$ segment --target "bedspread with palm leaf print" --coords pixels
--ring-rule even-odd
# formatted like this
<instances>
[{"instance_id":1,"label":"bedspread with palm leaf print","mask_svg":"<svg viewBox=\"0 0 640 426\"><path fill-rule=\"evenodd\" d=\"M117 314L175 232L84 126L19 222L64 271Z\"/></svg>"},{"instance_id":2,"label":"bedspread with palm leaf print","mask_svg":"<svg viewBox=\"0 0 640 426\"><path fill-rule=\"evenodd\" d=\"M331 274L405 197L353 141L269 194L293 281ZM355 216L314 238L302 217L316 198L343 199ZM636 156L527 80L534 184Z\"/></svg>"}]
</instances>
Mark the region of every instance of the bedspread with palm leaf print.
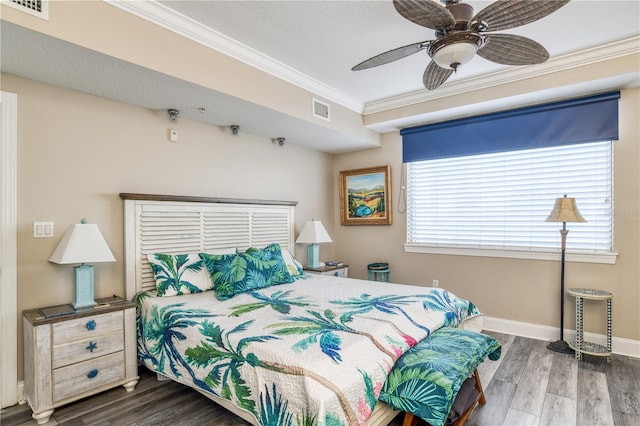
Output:
<instances>
[{"instance_id":1,"label":"bedspread with palm leaf print","mask_svg":"<svg viewBox=\"0 0 640 426\"><path fill-rule=\"evenodd\" d=\"M481 314L473 304L442 289L403 285L382 284L369 281L317 275L307 275L293 283L275 286L241 294L220 302L212 291L168 297L157 297L144 293L138 297L138 358L148 367L188 386L195 387L230 401L235 405L253 414L260 425L362 425L371 414L386 379L396 361L408 350L432 332L444 326L456 326L464 319Z\"/></svg>"}]
</instances>

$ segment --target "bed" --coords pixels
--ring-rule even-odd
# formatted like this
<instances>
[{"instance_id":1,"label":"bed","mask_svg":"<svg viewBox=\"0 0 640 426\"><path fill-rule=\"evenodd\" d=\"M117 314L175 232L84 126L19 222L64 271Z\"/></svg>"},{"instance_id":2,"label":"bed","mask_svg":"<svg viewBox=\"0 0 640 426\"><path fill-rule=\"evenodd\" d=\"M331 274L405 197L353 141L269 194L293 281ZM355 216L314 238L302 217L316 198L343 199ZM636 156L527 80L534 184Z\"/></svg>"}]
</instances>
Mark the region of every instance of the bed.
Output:
<instances>
[{"instance_id":1,"label":"bed","mask_svg":"<svg viewBox=\"0 0 640 426\"><path fill-rule=\"evenodd\" d=\"M403 410L424 413L426 406L413 408L416 398L406 398L408 388L415 390L416 376L434 387L446 379L441 373L424 375L425 358L434 354L435 338L449 330L456 335L438 340L456 343L468 370L488 356L499 357L499 344L477 333L464 334L464 329L481 331L482 314L472 303L442 289L394 284L373 284L369 281L304 273L294 256L294 202L201 198L121 194L125 204L125 232L127 297L138 302L138 358L151 370L195 389L252 424L384 425L399 413L382 400ZM440 422L452 404L447 399L462 383L447 384L434 425ZM428 362L431 367L441 365L442 354ZM268 265L260 270L237 265ZM479 347L473 354L465 348L473 345ZM466 378L471 372L466 370L457 376Z\"/></svg>"}]
</instances>

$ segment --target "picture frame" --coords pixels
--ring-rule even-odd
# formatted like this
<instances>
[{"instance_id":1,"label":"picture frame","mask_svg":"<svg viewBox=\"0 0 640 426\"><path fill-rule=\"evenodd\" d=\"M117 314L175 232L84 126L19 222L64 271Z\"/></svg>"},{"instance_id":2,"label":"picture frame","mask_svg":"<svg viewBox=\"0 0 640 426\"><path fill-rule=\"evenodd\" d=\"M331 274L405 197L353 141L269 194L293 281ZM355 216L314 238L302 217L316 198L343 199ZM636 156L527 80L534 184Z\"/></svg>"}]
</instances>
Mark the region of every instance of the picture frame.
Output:
<instances>
[{"instance_id":1,"label":"picture frame","mask_svg":"<svg viewBox=\"0 0 640 426\"><path fill-rule=\"evenodd\" d=\"M391 191L390 165L374 167L340 171L340 199L341 225L392 225Z\"/></svg>"}]
</instances>

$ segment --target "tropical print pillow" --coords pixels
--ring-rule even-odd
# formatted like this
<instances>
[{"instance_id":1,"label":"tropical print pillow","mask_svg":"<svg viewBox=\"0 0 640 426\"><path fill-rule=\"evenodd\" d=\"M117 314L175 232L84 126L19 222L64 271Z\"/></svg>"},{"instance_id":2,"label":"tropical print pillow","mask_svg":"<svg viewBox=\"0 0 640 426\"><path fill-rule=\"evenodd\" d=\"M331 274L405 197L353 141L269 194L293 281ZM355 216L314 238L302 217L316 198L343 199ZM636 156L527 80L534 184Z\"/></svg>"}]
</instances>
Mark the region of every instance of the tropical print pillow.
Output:
<instances>
[{"instance_id":1,"label":"tropical print pillow","mask_svg":"<svg viewBox=\"0 0 640 426\"><path fill-rule=\"evenodd\" d=\"M288 249L281 248L281 254L283 258L288 271L294 279L303 275L304 273L303 267L301 263L296 260ZM249 247L244 253L253 253L259 250L254 247Z\"/></svg>"},{"instance_id":2,"label":"tropical print pillow","mask_svg":"<svg viewBox=\"0 0 640 426\"><path fill-rule=\"evenodd\" d=\"M172 296L193 293L197 293L213 289L213 283L209 273L202 260L197 253L185 254L161 254L157 253L147 255L156 283L157 296Z\"/></svg>"},{"instance_id":3,"label":"tropical print pillow","mask_svg":"<svg viewBox=\"0 0 640 426\"><path fill-rule=\"evenodd\" d=\"M216 296L219 300L225 300L244 292L269 287L275 285L294 282L294 280L285 263L280 246L274 243L262 249L256 249L252 248L240 254L213 255L206 253L198 254L208 269L214 284Z\"/></svg>"}]
</instances>

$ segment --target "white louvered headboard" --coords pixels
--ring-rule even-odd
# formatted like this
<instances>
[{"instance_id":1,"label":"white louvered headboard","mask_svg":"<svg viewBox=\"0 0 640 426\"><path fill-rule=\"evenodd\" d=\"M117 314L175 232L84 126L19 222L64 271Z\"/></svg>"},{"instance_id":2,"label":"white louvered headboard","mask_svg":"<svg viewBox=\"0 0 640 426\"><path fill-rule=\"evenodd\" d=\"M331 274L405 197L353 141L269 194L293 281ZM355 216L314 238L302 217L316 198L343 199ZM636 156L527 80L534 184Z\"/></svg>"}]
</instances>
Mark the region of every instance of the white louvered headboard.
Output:
<instances>
[{"instance_id":1,"label":"white louvered headboard","mask_svg":"<svg viewBox=\"0 0 640 426\"><path fill-rule=\"evenodd\" d=\"M202 252L219 253L231 253L236 249L243 251L250 247L263 247L275 241L295 255L294 228L294 213L297 202L210 198L204 197L170 196L123 193L119 196L124 200L125 244L125 275L126 297L131 300L137 292L155 289L155 282L146 255L152 253L164 253L169 254Z\"/></svg>"}]
</instances>

